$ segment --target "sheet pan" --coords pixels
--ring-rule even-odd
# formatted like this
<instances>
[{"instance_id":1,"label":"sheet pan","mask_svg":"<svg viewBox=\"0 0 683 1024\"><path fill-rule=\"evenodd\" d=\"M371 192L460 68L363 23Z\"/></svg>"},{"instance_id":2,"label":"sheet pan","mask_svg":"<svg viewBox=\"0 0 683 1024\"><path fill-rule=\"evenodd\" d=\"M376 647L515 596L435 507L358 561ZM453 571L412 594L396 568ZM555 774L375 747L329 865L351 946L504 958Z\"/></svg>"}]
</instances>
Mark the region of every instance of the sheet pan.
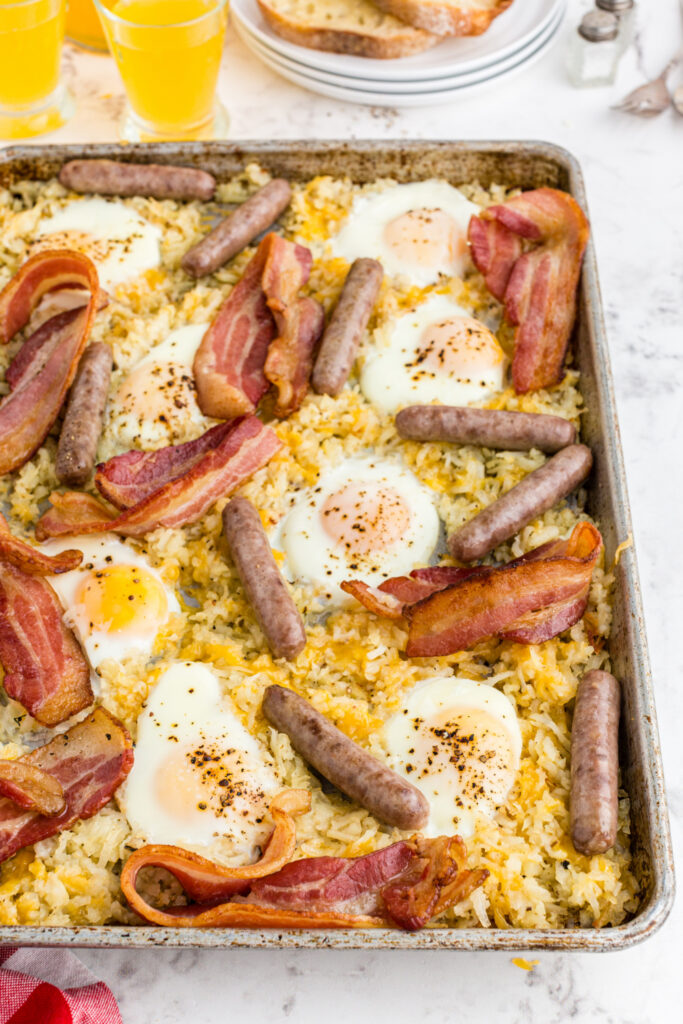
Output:
<instances>
[{"instance_id":1,"label":"sheet pan","mask_svg":"<svg viewBox=\"0 0 683 1024\"><path fill-rule=\"evenodd\" d=\"M674 872L665 791L635 549L631 546L623 553L616 569L615 613L610 648L614 672L622 682L624 701L619 749L624 781L631 799L634 870L640 884L640 905L634 916L619 927L603 929L525 930L519 929L426 929L414 934L384 929L337 931L268 931L107 926L85 927L0 927L0 944L86 947L327 948L492 950L615 950L643 941L663 924L674 901ZM477 179L485 187L494 182L526 188L549 186L565 189L587 210L587 199L579 164L566 150L541 142L408 142L404 141L322 142L181 143L134 145L19 146L0 151L0 187L24 178L49 179L65 161L79 157L105 157L116 160L184 164L209 170L220 180L226 180L251 161L258 161L273 174L303 181L317 174L348 175L359 183L389 176L405 182L439 176L456 184ZM593 451L596 463L589 485L589 510L599 519L609 562L618 544L631 536L632 528L594 249L590 242L584 264L574 349L587 406L582 435Z\"/></svg>"}]
</instances>

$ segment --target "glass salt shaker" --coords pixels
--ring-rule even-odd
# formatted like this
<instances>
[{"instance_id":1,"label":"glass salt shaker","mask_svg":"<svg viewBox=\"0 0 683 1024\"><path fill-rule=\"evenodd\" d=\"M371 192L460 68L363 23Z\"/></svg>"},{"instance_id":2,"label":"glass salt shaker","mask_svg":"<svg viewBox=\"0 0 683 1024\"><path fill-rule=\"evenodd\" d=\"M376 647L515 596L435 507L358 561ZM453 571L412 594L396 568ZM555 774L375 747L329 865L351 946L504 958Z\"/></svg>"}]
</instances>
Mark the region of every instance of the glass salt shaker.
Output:
<instances>
[{"instance_id":1,"label":"glass salt shaker","mask_svg":"<svg viewBox=\"0 0 683 1024\"><path fill-rule=\"evenodd\" d=\"M596 6L602 10L615 14L619 21L618 35L620 52L622 54L627 50L633 41L635 33L636 7L634 0L596 0Z\"/></svg>"},{"instance_id":2,"label":"glass salt shaker","mask_svg":"<svg viewBox=\"0 0 683 1024\"><path fill-rule=\"evenodd\" d=\"M594 9L585 15L571 41L567 59L567 72L572 84L578 87L589 87L613 84L621 52L619 37L619 20L616 14L602 10Z\"/></svg>"}]
</instances>

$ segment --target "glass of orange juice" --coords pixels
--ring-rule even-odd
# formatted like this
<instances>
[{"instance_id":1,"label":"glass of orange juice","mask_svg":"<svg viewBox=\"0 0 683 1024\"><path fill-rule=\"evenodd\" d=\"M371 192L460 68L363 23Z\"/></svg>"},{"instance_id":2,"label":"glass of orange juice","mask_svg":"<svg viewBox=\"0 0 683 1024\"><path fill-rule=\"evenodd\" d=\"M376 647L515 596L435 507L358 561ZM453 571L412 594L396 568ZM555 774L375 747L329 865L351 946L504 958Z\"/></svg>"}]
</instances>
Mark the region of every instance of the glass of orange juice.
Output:
<instances>
[{"instance_id":1,"label":"glass of orange juice","mask_svg":"<svg viewBox=\"0 0 683 1024\"><path fill-rule=\"evenodd\" d=\"M66 35L69 40L77 45L96 52L106 53L108 49L106 37L93 0L66 0Z\"/></svg>"},{"instance_id":2,"label":"glass of orange juice","mask_svg":"<svg viewBox=\"0 0 683 1024\"><path fill-rule=\"evenodd\" d=\"M0 139L20 139L54 130L66 121L75 110L73 98L60 80L60 63L64 32L64 0L21 0L14 2L0 1Z\"/></svg>"},{"instance_id":3,"label":"glass of orange juice","mask_svg":"<svg viewBox=\"0 0 683 1024\"><path fill-rule=\"evenodd\" d=\"M147 141L219 138L227 134L228 118L215 95L227 19L227 0L95 0L104 27L111 52L117 63L127 95L128 107L122 126L122 136L129 141Z\"/></svg>"}]
</instances>

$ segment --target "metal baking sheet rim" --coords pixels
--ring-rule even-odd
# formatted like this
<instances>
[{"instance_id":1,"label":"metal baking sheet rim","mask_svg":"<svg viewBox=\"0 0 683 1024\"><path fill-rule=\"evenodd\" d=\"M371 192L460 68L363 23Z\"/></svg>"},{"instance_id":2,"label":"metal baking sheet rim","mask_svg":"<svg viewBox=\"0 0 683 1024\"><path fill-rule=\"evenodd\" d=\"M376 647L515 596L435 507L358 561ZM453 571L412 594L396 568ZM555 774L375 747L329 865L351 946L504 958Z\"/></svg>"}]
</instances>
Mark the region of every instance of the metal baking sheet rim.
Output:
<instances>
[{"instance_id":1,"label":"metal baking sheet rim","mask_svg":"<svg viewBox=\"0 0 683 1024\"><path fill-rule=\"evenodd\" d=\"M665 922L673 903L675 888L672 849L636 555L632 547L623 553L619 565L628 655L634 677L630 698L638 712L638 721L627 727L631 741L635 738L649 768L642 776L644 806L647 820L651 879L647 900L629 922L605 929L569 928L561 930L428 928L414 933L385 929L315 931L167 928L140 926L0 926L0 945L126 948L165 947L190 948L258 948L491 950L495 951L558 950L607 951L627 948L648 938ZM9 147L0 153L0 180L26 176L49 177L65 160L86 156L146 162L181 163L204 167L220 159L243 164L250 160L308 163L322 172L337 160L371 168L380 158L401 169L433 158L500 162L538 161L546 171L553 166L577 201L587 210L585 187L578 162L566 149L539 141L450 142L446 141L294 141L261 143L248 141L229 143L171 143L159 145L37 145ZM602 467L615 535L622 540L633 534L593 242L589 243L582 274L582 301L588 332L588 343L598 398Z\"/></svg>"}]
</instances>

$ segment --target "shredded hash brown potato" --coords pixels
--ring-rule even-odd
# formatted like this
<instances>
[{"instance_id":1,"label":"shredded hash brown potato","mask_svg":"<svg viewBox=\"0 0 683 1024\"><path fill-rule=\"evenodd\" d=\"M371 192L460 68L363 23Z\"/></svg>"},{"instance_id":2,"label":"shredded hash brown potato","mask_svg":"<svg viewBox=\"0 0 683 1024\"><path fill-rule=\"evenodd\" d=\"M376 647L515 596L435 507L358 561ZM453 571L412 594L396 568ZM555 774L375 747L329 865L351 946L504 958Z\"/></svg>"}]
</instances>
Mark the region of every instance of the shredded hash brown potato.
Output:
<instances>
[{"instance_id":1,"label":"shredded hash brown potato","mask_svg":"<svg viewBox=\"0 0 683 1024\"><path fill-rule=\"evenodd\" d=\"M308 644L293 664L273 660L220 540L222 500L199 523L180 529L160 529L133 546L147 555L169 584L181 588L183 612L158 639L152 663L139 656L102 663L100 700L135 736L137 715L161 671L173 659L208 662L231 697L245 725L270 749L282 786L310 789L313 809L297 821L298 857L365 854L409 835L383 825L311 774L286 737L270 728L259 711L264 688L273 682L292 687L359 744L383 758L377 729L400 705L404 694L420 680L451 673L495 685L515 703L523 738L521 769L507 803L492 820L482 816L474 836L467 841L470 867L486 867L491 874L483 888L435 922L436 926L546 928L617 925L637 908L637 883L630 867L628 796L620 792L618 841L612 852L587 858L574 851L569 835L569 762L571 711L578 681L586 670L611 667L603 644L610 631L613 576L601 565L595 571L586 616L566 634L536 647L489 640L472 650L438 658L405 660L401 627L357 607L334 612L323 622L308 618ZM496 452L475 447L400 441L392 422L364 399L354 376L338 399L310 394L297 414L274 425L284 449L238 490L255 504L267 528L276 526L294 492L313 483L338 459L368 449L384 455L398 452L422 482L436 492L438 512L450 532L545 461L541 452ZM135 922L118 886L121 864L142 843L113 801L95 817L19 853L0 867L0 924L73 925ZM194 283L179 269L181 256L206 230L203 204L137 199L120 200L163 229L162 266L115 290L109 308L99 315L91 338L112 344L115 361L111 395L132 366L173 328L209 320L237 280L254 250L247 249L208 280ZM313 249L315 260L308 291L330 311L340 291L348 265L325 254L325 239L334 233L360 188L347 181L321 178L296 186L285 233ZM58 208L68 193L58 184L25 181L0 194L0 286L4 285L28 257L39 217ZM0 480L0 496L15 533L30 537L41 505L55 487L56 428L35 456L17 472ZM464 281L451 279L422 290L386 280L365 340L366 346L392 316L431 292L449 293L491 327L499 324L500 309L471 267ZM489 407L564 415L579 427L582 407L578 372L570 367L562 383L553 389L517 396L508 388ZM584 494L539 517L492 556L504 561L568 532L583 517ZM14 757L49 738L19 705L3 696L0 711L0 757ZM269 179L261 168L252 166L218 190L220 201L240 201ZM145 882L145 895L162 903L175 900L175 890L153 873ZM506 198L505 189L467 185L464 194L483 205ZM123 449L106 428L98 452L98 462ZM229 840L221 838L211 855L228 864L238 862ZM295 587L292 594L304 616L310 608L311 592ZM0 352L2 372L20 344L18 339ZM509 341L503 328L497 334L504 347ZM381 181L362 190L383 188Z\"/></svg>"}]
</instances>

